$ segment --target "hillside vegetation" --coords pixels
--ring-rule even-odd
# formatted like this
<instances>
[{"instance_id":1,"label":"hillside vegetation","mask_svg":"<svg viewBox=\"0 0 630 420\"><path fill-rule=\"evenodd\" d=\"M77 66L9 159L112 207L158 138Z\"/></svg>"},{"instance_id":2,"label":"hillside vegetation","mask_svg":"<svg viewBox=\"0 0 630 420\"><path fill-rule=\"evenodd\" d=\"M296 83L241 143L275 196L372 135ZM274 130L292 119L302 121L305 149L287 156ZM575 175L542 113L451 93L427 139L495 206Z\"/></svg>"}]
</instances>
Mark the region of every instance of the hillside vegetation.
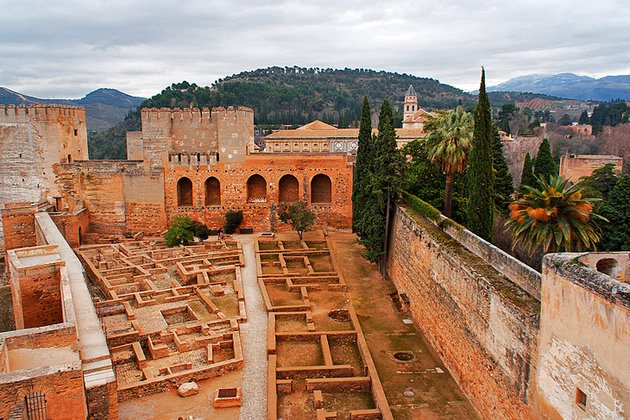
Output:
<instances>
[{"instance_id":1,"label":"hillside vegetation","mask_svg":"<svg viewBox=\"0 0 630 420\"><path fill-rule=\"evenodd\" d=\"M471 109L476 102L476 97L451 86L442 84L438 80L403 74L365 69L327 69L291 67L271 67L239 73L219 80L210 87L202 87L187 82L175 83L145 101L139 107L198 108L222 106L245 106L254 109L255 125L271 126L283 124L302 125L317 119L343 127L357 124L360 117L362 98L366 95L375 110L383 100L388 99L393 106L395 126L400 126L402 121L402 106L407 88L412 84L418 95L419 106L429 110L454 108L459 104ZM137 110L130 113L122 123L100 134L89 136L90 159L114 158L123 160L126 155L125 131L140 129L139 114ZM496 93L491 100L492 105L510 102ZM540 96L529 94L527 98ZM375 114L373 120L377 121Z\"/></svg>"}]
</instances>

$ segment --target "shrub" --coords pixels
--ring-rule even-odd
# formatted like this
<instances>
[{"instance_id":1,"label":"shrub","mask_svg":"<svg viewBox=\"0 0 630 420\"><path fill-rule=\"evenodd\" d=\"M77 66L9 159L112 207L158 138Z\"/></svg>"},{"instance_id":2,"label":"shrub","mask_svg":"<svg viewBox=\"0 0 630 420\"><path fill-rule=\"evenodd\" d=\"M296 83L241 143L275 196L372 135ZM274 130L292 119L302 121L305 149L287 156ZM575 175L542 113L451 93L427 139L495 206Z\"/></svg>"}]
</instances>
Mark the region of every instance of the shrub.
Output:
<instances>
[{"instance_id":1,"label":"shrub","mask_svg":"<svg viewBox=\"0 0 630 420\"><path fill-rule=\"evenodd\" d=\"M193 237L192 226L193 222L188 216L176 216L165 235L165 241L167 246L171 247L181 245L179 244L186 245L193 241Z\"/></svg>"},{"instance_id":2,"label":"shrub","mask_svg":"<svg viewBox=\"0 0 630 420\"><path fill-rule=\"evenodd\" d=\"M225 228L224 230L226 234L233 234L238 226L240 225L243 219L243 212L239 210L239 211L228 210L225 215Z\"/></svg>"},{"instance_id":3,"label":"shrub","mask_svg":"<svg viewBox=\"0 0 630 420\"><path fill-rule=\"evenodd\" d=\"M209 236L211 231L206 225L198 221L194 220L191 225L191 229L192 231L194 236L197 237L202 240L206 240Z\"/></svg>"}]
</instances>

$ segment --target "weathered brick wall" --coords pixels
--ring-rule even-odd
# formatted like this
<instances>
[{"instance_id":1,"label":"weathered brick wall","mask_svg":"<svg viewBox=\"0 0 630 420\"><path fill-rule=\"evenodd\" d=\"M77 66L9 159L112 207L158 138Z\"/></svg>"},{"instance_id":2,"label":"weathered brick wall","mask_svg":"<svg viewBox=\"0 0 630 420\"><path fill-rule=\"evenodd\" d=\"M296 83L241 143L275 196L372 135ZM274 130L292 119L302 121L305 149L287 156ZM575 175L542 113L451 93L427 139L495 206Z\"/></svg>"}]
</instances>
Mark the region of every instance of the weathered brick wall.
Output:
<instances>
[{"instance_id":1,"label":"weathered brick wall","mask_svg":"<svg viewBox=\"0 0 630 420\"><path fill-rule=\"evenodd\" d=\"M54 222L70 246L74 248L79 246L83 243L84 234L88 231L89 223L89 214L86 208L75 214L65 213L52 213L51 217Z\"/></svg>"},{"instance_id":2,"label":"weathered brick wall","mask_svg":"<svg viewBox=\"0 0 630 420\"><path fill-rule=\"evenodd\" d=\"M224 108L218 107L211 110L206 108L202 110L192 109L147 108L142 110L142 132L128 133L128 159L142 159L149 165L167 166L169 152L194 155L201 153L219 156L219 160L225 162L242 162L245 158L248 149L253 150L254 135L253 130L253 112L250 108L240 107L236 109L232 107Z\"/></svg>"},{"instance_id":3,"label":"weathered brick wall","mask_svg":"<svg viewBox=\"0 0 630 420\"><path fill-rule=\"evenodd\" d=\"M84 201L89 215L89 231L97 233L120 234L129 231L159 232L166 228L166 218L164 208L164 176L161 170L144 169L139 161L85 161L60 165L60 176L58 181L64 198L72 197Z\"/></svg>"},{"instance_id":4,"label":"weathered brick wall","mask_svg":"<svg viewBox=\"0 0 630 420\"><path fill-rule=\"evenodd\" d=\"M28 247L37 245L37 240L35 232L35 220L34 215L37 209L29 207L18 207L16 208L9 208L1 209L2 223L0 223L4 231L4 249L8 250L18 248ZM1 245L0 243L0 249L3 249Z\"/></svg>"},{"instance_id":5,"label":"weathered brick wall","mask_svg":"<svg viewBox=\"0 0 630 420\"><path fill-rule=\"evenodd\" d=\"M323 173L331 179L331 204L316 203L310 207L316 215L316 225L321 227L326 226L339 229L350 229L352 220L351 190L352 186L352 166L347 155L288 155L252 154L243 162L219 163L213 166L177 166L174 162L166 169L164 182L166 213L169 221L176 215L187 215L194 219L202 221L211 227L223 226L224 221L223 216L227 210L243 210L244 216L242 227L251 227L257 230L268 230L273 227L284 228L277 218L279 198L278 183L283 176L289 174L295 176L298 182L298 198L307 201L310 205L311 197L310 187L313 177ZM261 175L266 181L266 201L248 202L247 191L247 180L254 175ZM189 178L193 185L193 206L178 207L177 194L177 183L183 177ZM205 206L205 182L210 176L220 181L221 205L215 206Z\"/></svg>"},{"instance_id":6,"label":"weathered brick wall","mask_svg":"<svg viewBox=\"0 0 630 420\"><path fill-rule=\"evenodd\" d=\"M86 390L86 397L88 408L88 419L118 419L118 413L117 382L113 381L103 385Z\"/></svg>"},{"instance_id":7,"label":"weathered brick wall","mask_svg":"<svg viewBox=\"0 0 630 420\"><path fill-rule=\"evenodd\" d=\"M37 202L59 195L55 182L55 171L59 163L71 159L87 159L87 139L84 109L79 107L40 104L29 106L0 106L0 209L3 204L17 202ZM0 226L0 250L4 249L2 229Z\"/></svg>"},{"instance_id":8,"label":"weathered brick wall","mask_svg":"<svg viewBox=\"0 0 630 420\"><path fill-rule=\"evenodd\" d=\"M548 254L543 260L543 277L539 345L535 393L536 410L541 418L564 419L596 418L605 419L627 419L630 415L630 366L628 362L628 350L630 346L630 285L615 280L576 261L580 254L564 254ZM578 388L586 395L586 406L580 406L575 402Z\"/></svg>"},{"instance_id":9,"label":"weathered brick wall","mask_svg":"<svg viewBox=\"0 0 630 420\"><path fill-rule=\"evenodd\" d=\"M19 306L14 293L15 310L19 309L22 313L14 312L16 328L25 328L40 327L64 322L63 318L61 294L60 275L58 266L54 265L52 266L37 266L24 271L15 279L11 279L12 283L19 288Z\"/></svg>"},{"instance_id":10,"label":"weathered brick wall","mask_svg":"<svg viewBox=\"0 0 630 420\"><path fill-rule=\"evenodd\" d=\"M0 382L0 418L8 418L12 408L17 404L22 403L27 394L40 392L44 394L46 399L46 410L47 418L53 420L68 420L72 419L81 420L86 418L87 413L86 408L82 374L80 369L74 370L50 371L46 368L38 368L33 374L42 373L38 376L10 381L8 379L17 379L11 374L7 374Z\"/></svg>"},{"instance_id":11,"label":"weathered brick wall","mask_svg":"<svg viewBox=\"0 0 630 420\"><path fill-rule=\"evenodd\" d=\"M529 418L528 396L530 383L530 373L533 369L538 329L539 302L520 289L508 279L423 217L410 215L407 210L399 207L396 212L392 229L391 244L387 262L387 274L399 292L407 295L412 316L464 392L484 417L502 419Z\"/></svg>"}]
</instances>

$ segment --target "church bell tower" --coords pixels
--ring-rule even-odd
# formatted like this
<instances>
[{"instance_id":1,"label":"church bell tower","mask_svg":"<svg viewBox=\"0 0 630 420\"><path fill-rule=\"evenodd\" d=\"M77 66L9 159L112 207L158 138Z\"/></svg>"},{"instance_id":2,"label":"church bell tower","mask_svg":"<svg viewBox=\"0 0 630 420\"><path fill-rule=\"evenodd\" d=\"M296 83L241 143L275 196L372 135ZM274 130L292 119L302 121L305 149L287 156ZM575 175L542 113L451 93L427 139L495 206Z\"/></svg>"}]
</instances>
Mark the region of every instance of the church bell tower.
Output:
<instances>
[{"instance_id":1,"label":"church bell tower","mask_svg":"<svg viewBox=\"0 0 630 420\"><path fill-rule=\"evenodd\" d=\"M410 85L405 95L404 106L404 119L402 120L407 120L407 118L414 115L418 109L418 104L417 95L412 85Z\"/></svg>"}]
</instances>

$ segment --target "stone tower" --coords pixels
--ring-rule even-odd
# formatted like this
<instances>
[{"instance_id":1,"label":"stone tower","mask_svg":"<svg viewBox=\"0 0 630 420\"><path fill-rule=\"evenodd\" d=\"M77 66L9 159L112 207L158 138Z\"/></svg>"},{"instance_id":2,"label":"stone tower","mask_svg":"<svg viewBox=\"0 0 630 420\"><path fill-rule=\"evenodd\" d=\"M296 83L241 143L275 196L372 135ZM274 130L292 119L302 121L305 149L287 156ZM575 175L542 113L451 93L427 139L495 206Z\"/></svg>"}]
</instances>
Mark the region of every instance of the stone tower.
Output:
<instances>
[{"instance_id":1,"label":"stone tower","mask_svg":"<svg viewBox=\"0 0 630 420\"><path fill-rule=\"evenodd\" d=\"M418 102L417 95L412 85L410 85L405 95L404 106L404 116L403 120L407 120L407 119L415 114L418 109Z\"/></svg>"}]
</instances>

